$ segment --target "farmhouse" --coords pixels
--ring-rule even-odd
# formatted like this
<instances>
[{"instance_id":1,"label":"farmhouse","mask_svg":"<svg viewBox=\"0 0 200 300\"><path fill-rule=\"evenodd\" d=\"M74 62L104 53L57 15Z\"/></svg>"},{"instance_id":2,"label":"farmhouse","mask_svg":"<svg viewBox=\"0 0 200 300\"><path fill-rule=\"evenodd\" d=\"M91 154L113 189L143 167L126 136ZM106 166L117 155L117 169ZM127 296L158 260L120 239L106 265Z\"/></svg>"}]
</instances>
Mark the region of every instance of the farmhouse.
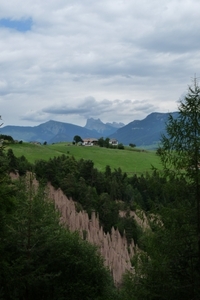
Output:
<instances>
[{"instance_id":1,"label":"farmhouse","mask_svg":"<svg viewBox=\"0 0 200 300\"><path fill-rule=\"evenodd\" d=\"M98 139L94 138L85 138L87 139L83 139L82 145L85 146L91 146L99 144L98 143Z\"/></svg>"},{"instance_id":2,"label":"farmhouse","mask_svg":"<svg viewBox=\"0 0 200 300\"><path fill-rule=\"evenodd\" d=\"M30 141L30 144L41 145L41 143L37 141Z\"/></svg>"},{"instance_id":3,"label":"farmhouse","mask_svg":"<svg viewBox=\"0 0 200 300\"><path fill-rule=\"evenodd\" d=\"M118 140L113 138L114 139L110 139L109 142L109 144L114 145L118 145Z\"/></svg>"}]
</instances>

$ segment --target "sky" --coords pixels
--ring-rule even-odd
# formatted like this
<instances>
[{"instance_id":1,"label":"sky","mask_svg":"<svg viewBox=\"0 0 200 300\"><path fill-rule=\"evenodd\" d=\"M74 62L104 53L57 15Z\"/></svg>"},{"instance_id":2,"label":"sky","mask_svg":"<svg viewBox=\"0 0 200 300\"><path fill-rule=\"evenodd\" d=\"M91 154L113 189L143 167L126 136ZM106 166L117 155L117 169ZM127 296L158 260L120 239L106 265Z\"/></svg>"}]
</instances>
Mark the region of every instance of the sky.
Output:
<instances>
[{"instance_id":1,"label":"sky","mask_svg":"<svg viewBox=\"0 0 200 300\"><path fill-rule=\"evenodd\" d=\"M101 119L102 122L120 122L127 124L135 120L141 120L153 112L170 112L177 111L179 102L187 91L188 85L192 84L192 78L200 76L200 0L97 0L12 0L6 1L0 0L0 112L4 125L35 126L53 120L85 126L87 118Z\"/></svg>"}]
</instances>

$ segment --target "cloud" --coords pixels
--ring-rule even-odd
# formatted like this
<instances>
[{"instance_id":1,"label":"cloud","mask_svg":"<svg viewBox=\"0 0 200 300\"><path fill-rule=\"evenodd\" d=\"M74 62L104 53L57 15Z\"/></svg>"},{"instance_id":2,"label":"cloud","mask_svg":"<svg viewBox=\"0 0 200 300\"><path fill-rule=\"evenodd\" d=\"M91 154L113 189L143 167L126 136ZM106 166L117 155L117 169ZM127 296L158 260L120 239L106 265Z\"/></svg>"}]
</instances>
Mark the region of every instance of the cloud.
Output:
<instances>
[{"instance_id":1,"label":"cloud","mask_svg":"<svg viewBox=\"0 0 200 300\"><path fill-rule=\"evenodd\" d=\"M116 99L112 101L107 99L101 101L97 101L94 97L86 97L82 102L75 106L71 106L67 104L63 104L51 106L43 109L41 113L46 113L52 115L50 116L57 115L61 115L65 116L74 115L80 116L86 119L93 117L96 118L100 118L103 120L108 120L113 121L119 118L119 114L122 121L127 119L126 118L134 115L139 113L148 113L152 111L156 110L157 107L150 103L146 100L140 101L135 101L127 99L123 100Z\"/></svg>"},{"instance_id":2,"label":"cloud","mask_svg":"<svg viewBox=\"0 0 200 300\"><path fill-rule=\"evenodd\" d=\"M38 1L11 0L0 3L0 29L0 101L1 109L0 113L4 118L6 124L12 123L25 125L45 121L50 118L82 125L87 117L98 117L107 122L114 121L130 122L137 118L144 118L149 113L156 111L164 112L177 110L177 100L185 91L195 73L199 76L198 71L200 67L199 39L200 21L199 16L200 2L196 0L173 0L166 1L154 0L131 1L127 0L104 0L100 1L86 0L73 0L64 1L60 0Z\"/></svg>"}]
</instances>

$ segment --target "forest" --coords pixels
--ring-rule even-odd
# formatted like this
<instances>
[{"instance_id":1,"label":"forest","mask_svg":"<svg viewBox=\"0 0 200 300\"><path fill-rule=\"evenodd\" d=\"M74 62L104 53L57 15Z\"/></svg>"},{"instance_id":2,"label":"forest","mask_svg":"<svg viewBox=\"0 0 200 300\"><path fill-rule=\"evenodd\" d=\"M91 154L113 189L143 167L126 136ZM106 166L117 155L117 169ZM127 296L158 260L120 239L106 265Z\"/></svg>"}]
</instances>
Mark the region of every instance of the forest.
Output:
<instances>
[{"instance_id":1,"label":"forest","mask_svg":"<svg viewBox=\"0 0 200 300\"><path fill-rule=\"evenodd\" d=\"M64 154L46 161L41 159L31 163L24 156L16 157L11 149L6 151L2 145L0 151L0 299L102 299L137 300L200 299L200 172L199 168L200 156L199 148L200 144L200 89L195 79L194 84L188 88L188 93L180 104L178 118L174 119L170 114L166 128L166 135L162 135L157 154L160 158L163 167L162 172L154 167L151 173L128 175L119 168L112 171L108 164L104 171L97 170L91 160L77 160L73 157ZM81 239L77 233L72 233L61 225L59 221L59 212L55 210L53 204L44 192L44 188L49 181L56 189L60 188L68 198L72 198L77 204L77 211L86 210L90 217L93 211L97 212L104 232L110 232L113 227L118 229L121 235L126 231L126 237L129 243L133 239L138 250L131 260L133 270L125 273L120 286L115 287L110 273L103 263L103 259L98 253L96 247ZM149 223L149 230L143 230L129 212L139 210L144 211ZM26 175L27 171L34 175L40 184L37 190L33 186L31 176L27 182ZM17 171L21 178L17 181L11 181L9 174ZM119 211L126 211L125 217L120 216Z\"/></svg>"}]
</instances>

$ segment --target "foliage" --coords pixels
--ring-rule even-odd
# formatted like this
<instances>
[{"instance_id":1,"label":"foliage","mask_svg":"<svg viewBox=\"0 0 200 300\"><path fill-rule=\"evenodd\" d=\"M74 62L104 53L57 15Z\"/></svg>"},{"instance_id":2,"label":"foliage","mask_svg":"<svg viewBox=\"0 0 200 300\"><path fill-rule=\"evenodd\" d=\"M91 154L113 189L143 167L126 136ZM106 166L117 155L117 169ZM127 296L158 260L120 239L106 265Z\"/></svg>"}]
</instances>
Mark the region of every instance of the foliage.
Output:
<instances>
[{"instance_id":1,"label":"foliage","mask_svg":"<svg viewBox=\"0 0 200 300\"><path fill-rule=\"evenodd\" d=\"M46 194L43 188L35 189L32 183L32 177L29 182L25 179L21 178L19 182L12 183L7 173L11 159L18 165L18 159L14 157L12 152L6 153L0 148L0 254L0 299L12 299L64 299L68 298L73 299L114 299L115 292L110 275L103 265L103 261L97 252L96 248L92 246L85 241L82 241L76 233L71 233L65 228L60 225L60 218L53 205L46 197Z\"/></svg>"},{"instance_id":2,"label":"foliage","mask_svg":"<svg viewBox=\"0 0 200 300\"><path fill-rule=\"evenodd\" d=\"M135 144L131 143L128 145L133 148L137 147L136 146Z\"/></svg>"},{"instance_id":3,"label":"foliage","mask_svg":"<svg viewBox=\"0 0 200 300\"><path fill-rule=\"evenodd\" d=\"M102 136L98 141L98 145L101 147L109 148L110 144L109 143L110 139L109 138L105 138L105 140Z\"/></svg>"},{"instance_id":4,"label":"foliage","mask_svg":"<svg viewBox=\"0 0 200 300\"><path fill-rule=\"evenodd\" d=\"M32 170L32 166L27 160L23 154L21 157L17 158L14 154L12 150L13 149L9 149L8 148L7 153L8 168L7 171L9 172L18 173L21 177L21 175L25 175L26 172Z\"/></svg>"},{"instance_id":5,"label":"foliage","mask_svg":"<svg viewBox=\"0 0 200 300\"><path fill-rule=\"evenodd\" d=\"M121 143L117 145L114 145L110 143L110 139L108 138L104 139L102 136L98 141L98 145L101 147L103 147L113 149L120 149L120 150L124 149L124 145Z\"/></svg>"},{"instance_id":6,"label":"foliage","mask_svg":"<svg viewBox=\"0 0 200 300\"><path fill-rule=\"evenodd\" d=\"M128 177L120 168L113 170L107 165L104 172L100 172L94 167L94 163L90 160L82 160L76 161L74 157L63 155L46 161L40 160L36 162L34 170L38 179L44 182L50 181L56 188L60 187L66 195L79 203L83 209L87 211L89 216L94 209L99 215L100 221L103 226L105 231L111 231L112 226L116 227L120 227L120 232L127 231L131 232L129 239L133 238L135 242L139 240L141 234L140 229L133 225L131 231L129 228L132 221L124 222L119 216L119 211L121 204L115 200L123 201L126 205L122 208L125 210L136 209L138 206L145 211L149 211L155 206L165 205L187 195L189 196L191 191L187 188L185 179L181 177L180 178L172 177L168 180L155 170L152 174L146 174L146 176L136 176ZM177 189L177 185L182 186L182 189Z\"/></svg>"},{"instance_id":7,"label":"foliage","mask_svg":"<svg viewBox=\"0 0 200 300\"><path fill-rule=\"evenodd\" d=\"M78 142L83 142L82 138L80 136L76 135L75 135L73 139L73 142L76 144L80 143Z\"/></svg>"},{"instance_id":8,"label":"foliage","mask_svg":"<svg viewBox=\"0 0 200 300\"><path fill-rule=\"evenodd\" d=\"M96 147L91 150L81 148L81 155L89 155L84 158L75 159L72 153L81 147L62 145L45 146L45 151L50 151L54 147L58 155L45 160L41 159L36 161L34 168L37 177L43 184L50 180L56 189L60 187L67 196L78 202L77 206L86 210L90 214L94 209L98 214L105 231L110 231L112 227L118 228L121 234L126 231L129 243L132 238L139 245L140 249L133 261L134 271L127 274L124 279L121 295L123 300L158 299L200 299L199 283L198 238L196 232L195 204L198 179L199 172L194 162L198 155L193 156L194 134L189 133L193 123L189 123L189 115L182 121L180 113L178 121L169 119L167 136L163 136L163 146L158 152L166 172L162 173L154 169L139 176L135 174L131 176L121 170L121 162L126 160L128 151L122 151L121 161L114 155L120 151ZM4 232L1 236L0 252L2 258L0 268L1 272L0 277L4 295L8 294L9 299L61 299L65 298L74 299L109 299L113 296L112 285L109 276L96 252L95 248L80 240L76 234L72 234L60 227L58 215L56 217L51 203L46 200L43 188L36 193L31 189L26 189L23 182L14 188L8 183L4 173L0 195L8 195L4 206L0 207ZM182 132L184 141L183 121L188 125L188 142L191 137L190 148L184 148L180 153L180 160L176 161L178 150L174 147L177 141L180 146L179 137L172 139L172 149L167 141L172 133ZM144 234L129 213L131 209L138 208L142 208L149 216L151 223L151 229ZM5 169L24 164L26 170L26 158L16 158L12 151L2 152L0 168ZM92 155L96 157L99 150L104 154L101 158L104 162L105 167L103 171L96 168ZM118 167L111 167L106 159L110 152ZM128 163L134 165L133 156L129 156ZM13 285L17 289L9 290L8 283ZM119 214L120 210L126 213L122 218ZM144 161L147 153L140 153ZM184 167L183 161L192 163ZM173 130L173 125L180 130Z\"/></svg>"},{"instance_id":9,"label":"foliage","mask_svg":"<svg viewBox=\"0 0 200 300\"><path fill-rule=\"evenodd\" d=\"M94 163L90 160L82 160L77 161L72 157L63 155L49 160L48 162L41 160L36 162L34 170L38 179L43 182L50 181L54 186L56 188L60 187L66 195L68 197L79 203L83 209L87 211L89 216L94 209L99 215L100 221L103 226L104 230L110 232L112 227L118 227L120 223L120 229L121 233L131 225L127 222L123 222L119 216L119 204L116 200L127 201L127 209L131 205L134 200L137 201L136 196L134 199L133 195L138 192L133 189L126 174L120 168L116 169L112 172L110 167L107 165L105 172L100 172L94 167ZM134 227L132 228L130 238L138 239L138 228Z\"/></svg>"},{"instance_id":10,"label":"foliage","mask_svg":"<svg viewBox=\"0 0 200 300\"><path fill-rule=\"evenodd\" d=\"M14 143L14 141L12 137L13 136L8 135L0 134L0 139L4 139L2 140L6 141L10 143Z\"/></svg>"},{"instance_id":11,"label":"foliage","mask_svg":"<svg viewBox=\"0 0 200 300\"><path fill-rule=\"evenodd\" d=\"M12 150L13 149L8 149L7 154L8 159L9 163L9 169L10 173L11 171L15 172L17 169L17 159L14 154Z\"/></svg>"},{"instance_id":12,"label":"foliage","mask_svg":"<svg viewBox=\"0 0 200 300\"><path fill-rule=\"evenodd\" d=\"M179 174L185 173L185 175L190 181L194 188L194 192L196 200L197 222L197 226L199 261L200 265L200 170L199 166L200 160L200 122L199 124L200 116L200 88L198 85L196 78L195 77L193 86L189 86L187 94L184 99L179 106L179 111L177 119L174 119L171 114L169 117L168 123L166 127L167 135L163 135L161 141L162 145L160 155L162 163L164 167L168 172L172 169Z\"/></svg>"},{"instance_id":13,"label":"foliage","mask_svg":"<svg viewBox=\"0 0 200 300\"><path fill-rule=\"evenodd\" d=\"M79 238L78 234L69 232L68 230L60 225L59 216L55 211L54 206L45 196L44 190L41 188L35 192L31 177L29 182L22 180L18 184L16 183L15 209L10 217L7 221L7 228L6 235L1 241L1 258L0 281L2 299L67 299L111 299L113 292L112 282L108 272L103 266L103 262L97 252L96 248Z\"/></svg>"},{"instance_id":14,"label":"foliage","mask_svg":"<svg viewBox=\"0 0 200 300\"><path fill-rule=\"evenodd\" d=\"M0 280L1 282L2 275L1 271L5 266L5 262L7 255L4 242L7 236L8 232L7 223L10 219L11 215L15 208L15 190L14 190L10 179L7 173L8 165L8 160L5 152L2 146L0 149ZM2 292L2 287L0 282L0 298L1 300Z\"/></svg>"},{"instance_id":15,"label":"foliage","mask_svg":"<svg viewBox=\"0 0 200 300\"><path fill-rule=\"evenodd\" d=\"M166 126L166 130L167 134L162 136L161 143L161 151L160 155L162 163L168 170L171 167L179 171L185 170L188 176L194 179L197 173L200 156L199 150L200 140L200 126L199 122L200 116L200 89L195 80L194 87L189 86L188 94L185 96L184 100L180 102L178 116L176 119L170 113L169 117L168 122Z\"/></svg>"},{"instance_id":16,"label":"foliage","mask_svg":"<svg viewBox=\"0 0 200 300\"><path fill-rule=\"evenodd\" d=\"M98 144L100 147L104 147L104 138L102 136L99 140L98 138Z\"/></svg>"},{"instance_id":17,"label":"foliage","mask_svg":"<svg viewBox=\"0 0 200 300\"><path fill-rule=\"evenodd\" d=\"M5 226L6 222L9 217L10 212L12 212L14 201L13 197L15 193L15 192L12 187L11 181L7 173L8 165L9 164L5 153L1 148L0 150L0 237L1 239L1 234L4 234L5 230ZM1 246L1 241L0 244Z\"/></svg>"},{"instance_id":18,"label":"foliage","mask_svg":"<svg viewBox=\"0 0 200 300\"><path fill-rule=\"evenodd\" d=\"M139 251L133 260L134 273L129 273L125 275L123 285L122 292L125 300L138 300L149 299L172 300L181 299L185 300L192 299L199 299L200 292L199 285L200 276L198 268L197 251L197 246L195 234L195 224L194 219L195 215L194 206L194 200L181 199L184 201L166 207L159 210L159 218L158 216L158 210L152 219L152 225L153 231L146 232L142 237L144 245L145 251Z\"/></svg>"},{"instance_id":19,"label":"foliage","mask_svg":"<svg viewBox=\"0 0 200 300\"><path fill-rule=\"evenodd\" d=\"M179 108L178 117L174 118L170 114L166 129L166 134L161 137L161 146L156 152L160 156L164 171L163 175L160 177L156 171L147 180L143 178L143 188L140 181L138 188L144 198L143 190L147 191L147 198L144 204L148 204L149 215L151 222L151 230L147 234L142 236L140 243L143 244L143 251L138 252L133 261L134 272L125 275L123 289L124 298L128 300L153 299L167 299L200 299L200 221L199 204L200 200L199 179L200 172L199 168L200 154L199 150L200 142L200 89L195 78L193 87L189 87L188 92L184 99L180 104ZM140 180L135 181L136 187ZM154 198L154 204L150 201ZM157 187L157 193L154 192Z\"/></svg>"},{"instance_id":20,"label":"foliage","mask_svg":"<svg viewBox=\"0 0 200 300\"><path fill-rule=\"evenodd\" d=\"M117 147L119 149L124 150L124 145L121 143L119 143Z\"/></svg>"}]
</instances>

